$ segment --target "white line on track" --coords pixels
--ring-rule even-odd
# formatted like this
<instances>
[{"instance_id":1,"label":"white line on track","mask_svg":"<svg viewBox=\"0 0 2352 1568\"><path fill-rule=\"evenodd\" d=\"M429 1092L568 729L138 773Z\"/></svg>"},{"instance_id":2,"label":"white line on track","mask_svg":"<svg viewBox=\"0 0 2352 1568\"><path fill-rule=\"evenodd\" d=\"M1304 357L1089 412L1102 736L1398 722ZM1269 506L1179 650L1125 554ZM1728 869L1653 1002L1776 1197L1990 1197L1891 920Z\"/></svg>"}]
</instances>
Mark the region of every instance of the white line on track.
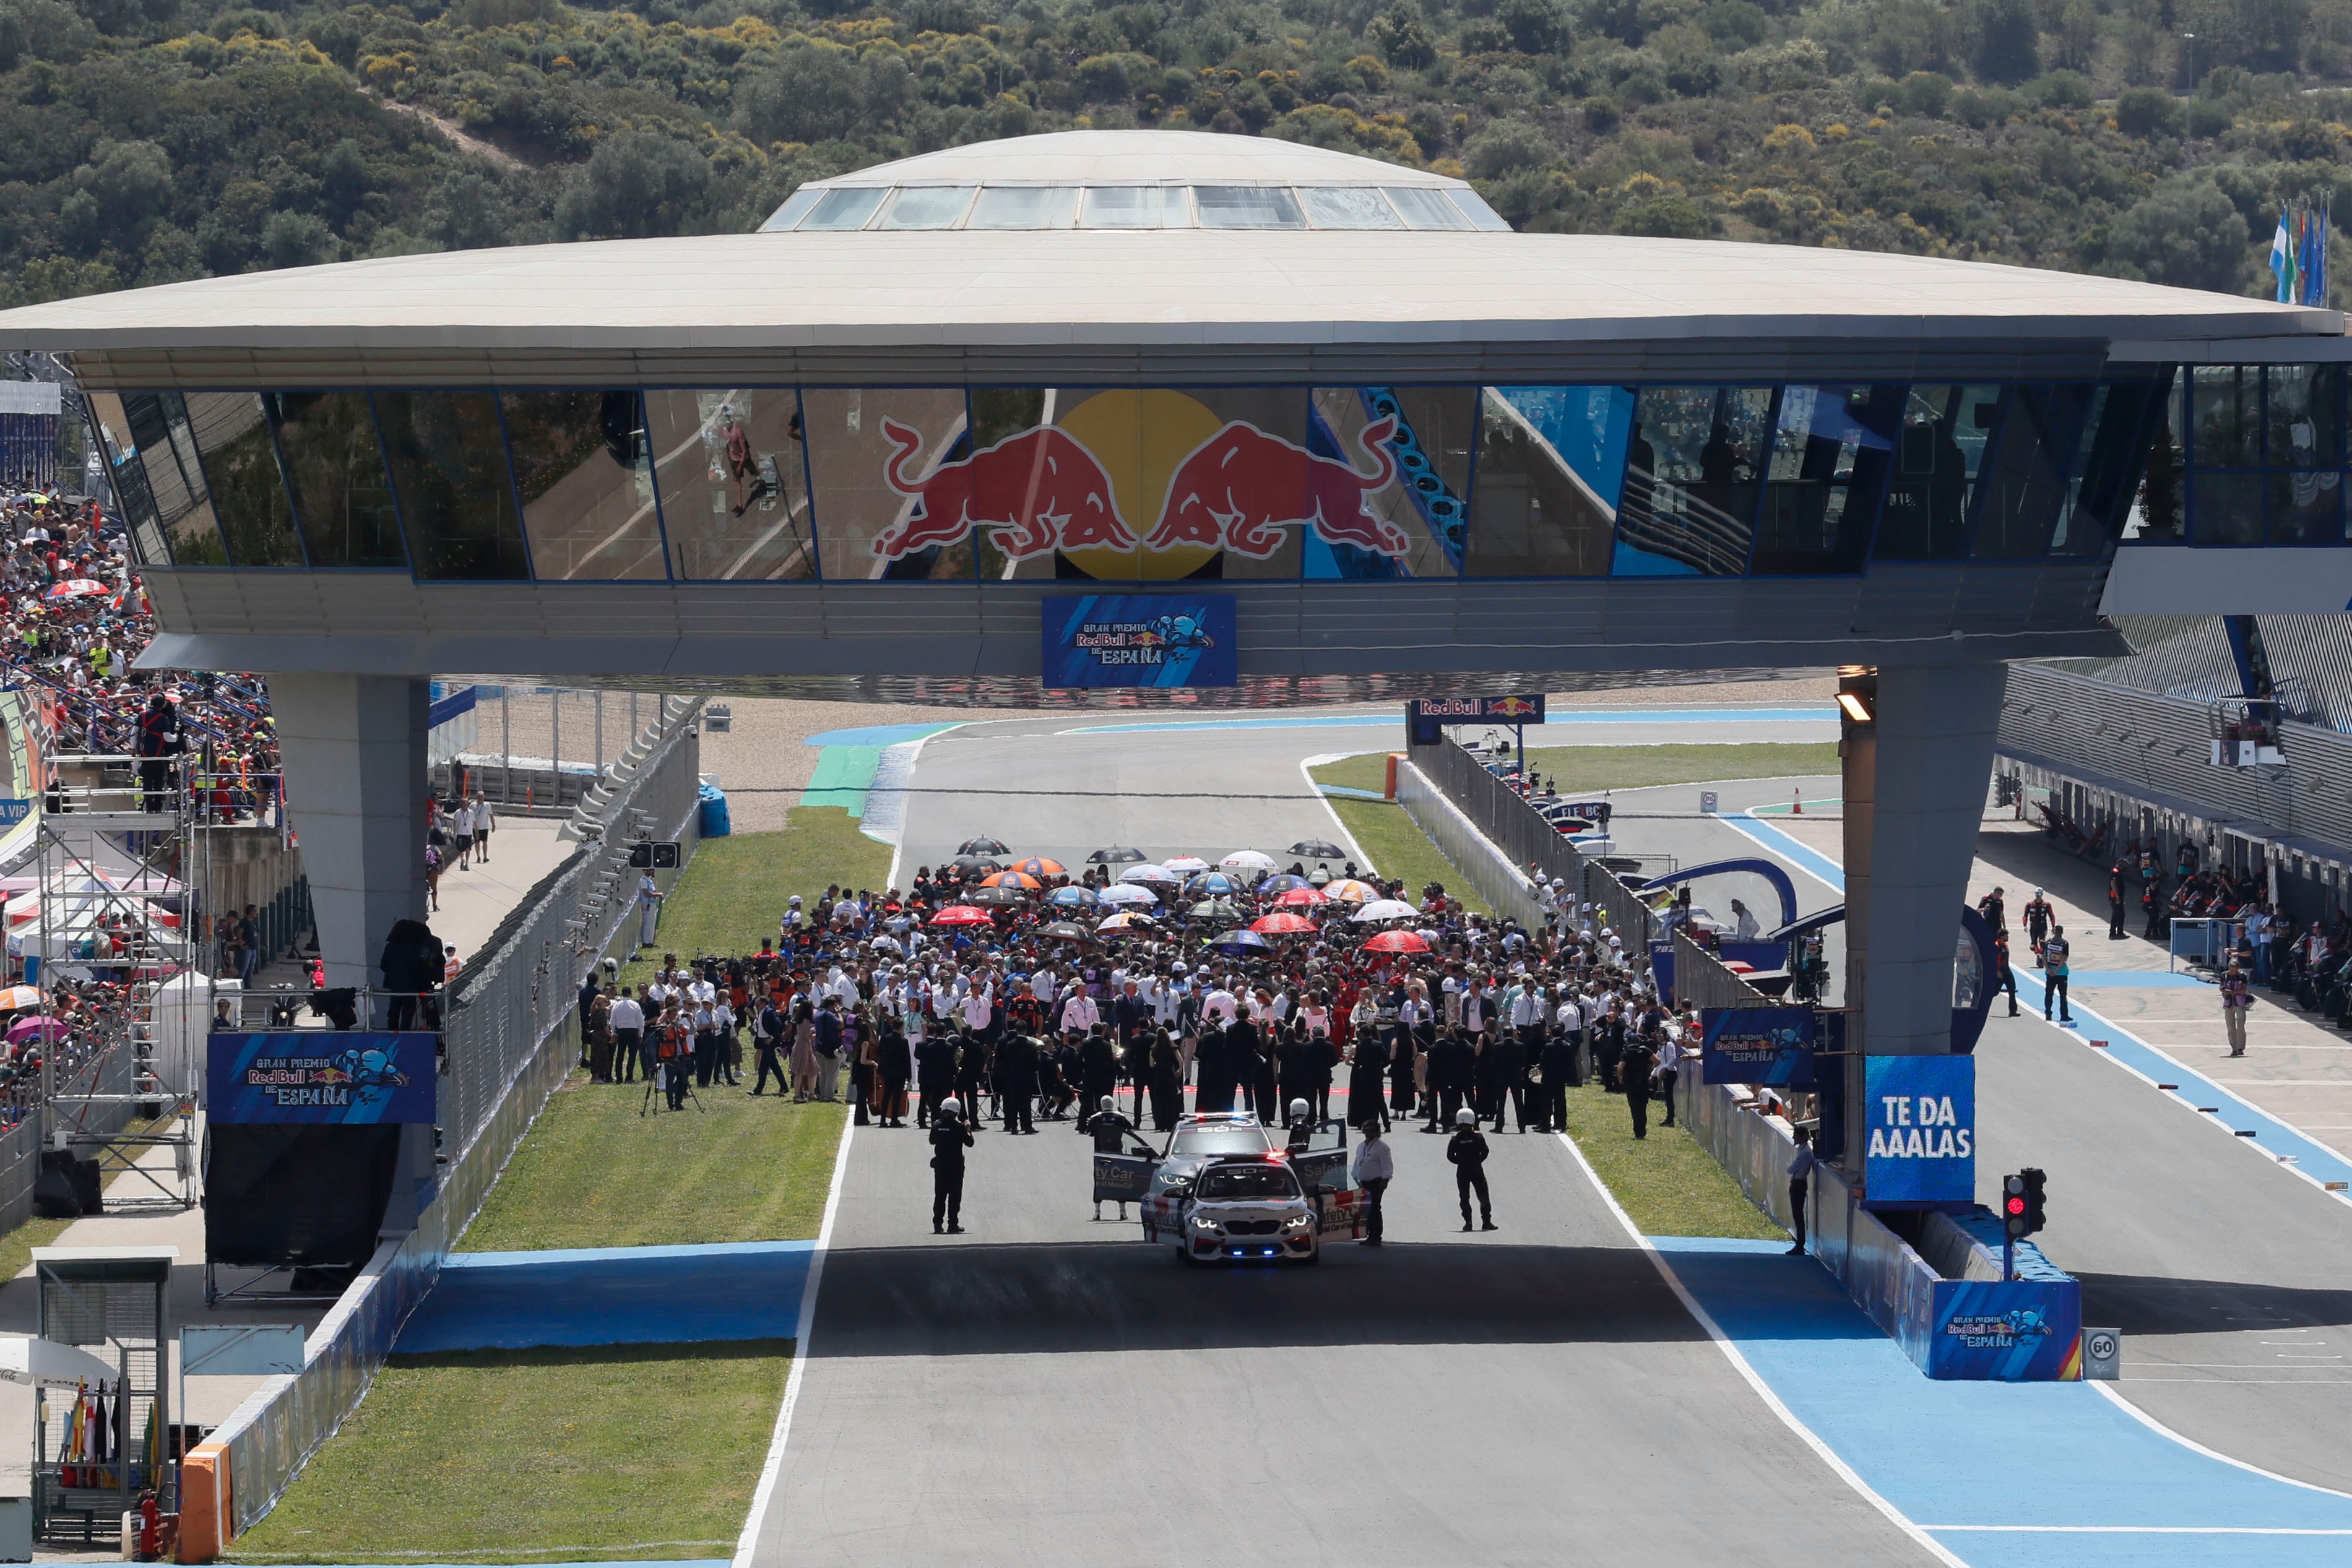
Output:
<instances>
[{"instance_id":1,"label":"white line on track","mask_svg":"<svg viewBox=\"0 0 2352 1568\"><path fill-rule=\"evenodd\" d=\"M803 1289L793 1363L767 1455L732 1561L733 1568L749 1568L777 1484L793 1419L809 1358L809 1346L823 1270L842 1195L854 1132L854 1123L846 1110L830 1190Z\"/></svg>"},{"instance_id":2,"label":"white line on track","mask_svg":"<svg viewBox=\"0 0 2352 1568\"><path fill-rule=\"evenodd\" d=\"M1968 1568L1967 1564L1882 1496L1785 1405L1750 1364L1734 1343L1681 1281L1664 1254L1643 1233L1603 1183L1571 1136L1564 1133L1553 1134L1568 1151L1626 1234L1649 1258L1658 1273L1748 1385L1786 1427L1864 1500L1947 1568Z\"/></svg>"},{"instance_id":3,"label":"white line on track","mask_svg":"<svg viewBox=\"0 0 2352 1568\"><path fill-rule=\"evenodd\" d=\"M1376 869L1360 845L1353 837L1332 804L1332 798L1324 795L1309 769L1311 764L1331 760L1331 757L1319 755L1300 759L1299 771L1309 790L1322 806L1343 843L1353 852L1352 858L1360 867L1369 871ZM1358 755L1354 753L1346 753L1339 756Z\"/></svg>"}]
</instances>

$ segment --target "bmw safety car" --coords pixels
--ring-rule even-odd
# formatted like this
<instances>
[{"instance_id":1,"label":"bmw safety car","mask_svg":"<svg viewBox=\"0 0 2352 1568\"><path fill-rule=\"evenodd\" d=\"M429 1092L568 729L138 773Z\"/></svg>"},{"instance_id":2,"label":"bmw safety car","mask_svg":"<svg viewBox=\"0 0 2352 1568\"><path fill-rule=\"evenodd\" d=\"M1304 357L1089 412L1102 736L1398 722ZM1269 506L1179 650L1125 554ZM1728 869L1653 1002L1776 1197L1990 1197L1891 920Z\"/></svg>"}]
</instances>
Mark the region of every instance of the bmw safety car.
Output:
<instances>
[{"instance_id":1,"label":"bmw safety car","mask_svg":"<svg viewBox=\"0 0 2352 1568\"><path fill-rule=\"evenodd\" d=\"M1247 1113L1185 1113L1159 1155L1096 1155L1096 1191L1100 1197L1139 1198L1144 1239L1171 1246L1186 1261L1233 1260L1318 1261L1323 1239L1360 1235L1365 1194L1349 1184L1344 1123L1321 1122L1295 1142L1274 1133Z\"/></svg>"}]
</instances>

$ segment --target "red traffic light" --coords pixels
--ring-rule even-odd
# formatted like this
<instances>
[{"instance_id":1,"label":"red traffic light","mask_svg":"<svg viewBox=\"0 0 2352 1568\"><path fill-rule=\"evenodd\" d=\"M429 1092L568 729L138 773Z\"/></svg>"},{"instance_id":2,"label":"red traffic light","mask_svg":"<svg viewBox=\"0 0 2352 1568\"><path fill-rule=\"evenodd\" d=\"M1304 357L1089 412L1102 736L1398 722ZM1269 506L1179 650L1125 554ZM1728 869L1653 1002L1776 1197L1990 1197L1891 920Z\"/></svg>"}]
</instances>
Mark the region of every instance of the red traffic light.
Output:
<instances>
[{"instance_id":1,"label":"red traffic light","mask_svg":"<svg viewBox=\"0 0 2352 1568\"><path fill-rule=\"evenodd\" d=\"M2007 1213L2011 1216L2021 1216L2026 1212L2027 1203L2023 1197L2013 1195L2006 1198L2005 1208Z\"/></svg>"}]
</instances>

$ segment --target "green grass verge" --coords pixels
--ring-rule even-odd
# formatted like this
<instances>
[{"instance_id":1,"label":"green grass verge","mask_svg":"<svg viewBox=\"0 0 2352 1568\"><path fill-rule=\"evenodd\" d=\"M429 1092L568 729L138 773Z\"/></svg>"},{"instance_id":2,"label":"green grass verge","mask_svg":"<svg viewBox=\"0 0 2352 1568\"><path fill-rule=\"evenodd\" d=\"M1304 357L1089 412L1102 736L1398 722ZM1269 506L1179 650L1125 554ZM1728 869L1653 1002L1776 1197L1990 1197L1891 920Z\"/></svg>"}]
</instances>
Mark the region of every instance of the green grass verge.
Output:
<instances>
[{"instance_id":1,"label":"green grass verge","mask_svg":"<svg viewBox=\"0 0 2352 1568\"><path fill-rule=\"evenodd\" d=\"M61 1234L74 1221L64 1218L46 1218L34 1217L0 1238L0 1281L11 1280L29 1267L32 1249L54 1245Z\"/></svg>"},{"instance_id":2,"label":"green grass verge","mask_svg":"<svg viewBox=\"0 0 2352 1568\"><path fill-rule=\"evenodd\" d=\"M1441 883L1472 913L1492 914L1491 907L1402 809L1391 801L1328 797L1329 803L1381 877L1404 879L1409 893L1417 898L1420 889L1432 881ZM1348 758L1310 769L1312 777L1318 782L1374 789L1383 787L1385 753Z\"/></svg>"},{"instance_id":3,"label":"green grass verge","mask_svg":"<svg viewBox=\"0 0 2352 1568\"><path fill-rule=\"evenodd\" d=\"M1385 789L1387 758L1390 753L1383 751L1350 757L1315 768L1311 771L1318 782L1380 792Z\"/></svg>"},{"instance_id":4,"label":"green grass verge","mask_svg":"<svg viewBox=\"0 0 2352 1568\"><path fill-rule=\"evenodd\" d=\"M803 806L791 809L784 830L703 841L672 888L662 914L656 948L623 967L622 983L635 985L649 980L661 953L730 955L755 952L761 937L773 937L788 896L798 893L812 902L830 883L879 890L888 874L891 848L865 836L845 808Z\"/></svg>"},{"instance_id":5,"label":"green grass verge","mask_svg":"<svg viewBox=\"0 0 2352 1568\"><path fill-rule=\"evenodd\" d=\"M485 1563L715 1558L730 1555L746 1515L785 1387L793 1342L774 1341L477 1352L391 1359L357 1411L315 1456L272 1513L229 1549L228 1561L246 1563Z\"/></svg>"},{"instance_id":6,"label":"green grass verge","mask_svg":"<svg viewBox=\"0 0 2352 1568\"><path fill-rule=\"evenodd\" d=\"M1715 1157L1680 1127L1662 1128L1663 1102L1651 1104L1648 1138L1637 1142L1632 1135L1630 1113L1624 1096L1591 1085L1567 1092L1569 1132L1606 1186L1644 1235L1784 1239L1786 1233L1753 1205Z\"/></svg>"},{"instance_id":7,"label":"green grass verge","mask_svg":"<svg viewBox=\"0 0 2352 1568\"><path fill-rule=\"evenodd\" d=\"M644 1084L596 1085L577 1072L552 1095L457 1246L459 1251L496 1251L814 1239L818 1232L847 1110L844 1105L796 1104L773 1093L754 1101L744 1089L718 1086L698 1092L703 1109L671 1114L659 1108L643 1116Z\"/></svg>"},{"instance_id":8,"label":"green grass verge","mask_svg":"<svg viewBox=\"0 0 2352 1568\"><path fill-rule=\"evenodd\" d=\"M1549 779L1557 778L1560 794L1578 798L1592 791L1728 779L1835 776L1842 770L1835 742L1811 743L1678 744L1627 747L1577 747L1530 748L1528 767Z\"/></svg>"}]
</instances>

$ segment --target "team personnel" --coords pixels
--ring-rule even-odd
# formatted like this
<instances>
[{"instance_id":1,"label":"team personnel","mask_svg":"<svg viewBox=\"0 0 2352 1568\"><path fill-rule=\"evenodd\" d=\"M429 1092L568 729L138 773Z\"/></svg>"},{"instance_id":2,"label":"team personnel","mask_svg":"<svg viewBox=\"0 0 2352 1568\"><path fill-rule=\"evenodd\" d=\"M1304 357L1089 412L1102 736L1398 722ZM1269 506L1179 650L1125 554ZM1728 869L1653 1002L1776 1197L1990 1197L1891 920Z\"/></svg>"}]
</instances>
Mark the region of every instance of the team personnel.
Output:
<instances>
[{"instance_id":1,"label":"team personnel","mask_svg":"<svg viewBox=\"0 0 2352 1568\"><path fill-rule=\"evenodd\" d=\"M2042 946L2042 960L2045 972L2044 1008L2045 1021L2050 1020L2053 999L2057 1008L2059 1023L2073 1023L2069 1003L2069 963L2071 946L2065 936L2063 925L2056 925Z\"/></svg>"},{"instance_id":2,"label":"team personnel","mask_svg":"<svg viewBox=\"0 0 2352 1568\"><path fill-rule=\"evenodd\" d=\"M1639 1141L1646 1138L1651 1078L1656 1065L1655 1047L1645 1034L1628 1034L1617 1061L1618 1083L1628 1103L1633 1135Z\"/></svg>"},{"instance_id":3,"label":"team personnel","mask_svg":"<svg viewBox=\"0 0 2352 1568\"><path fill-rule=\"evenodd\" d=\"M1037 1040L1016 1028L1004 1035L997 1048L997 1084L1003 1102L1003 1132L1008 1134L1034 1134L1033 1104L1037 1084ZM1035 1001L1026 998L1027 986L1022 987L1028 1007L1043 1011ZM1021 1008L1022 1001L1015 1001L1013 1009Z\"/></svg>"},{"instance_id":4,"label":"team personnel","mask_svg":"<svg viewBox=\"0 0 2352 1568\"><path fill-rule=\"evenodd\" d=\"M2247 978L2239 963L2233 959L2221 983L2221 999L2231 1057L2243 1057L2246 1050L2246 1019L2252 1002Z\"/></svg>"},{"instance_id":5,"label":"team personnel","mask_svg":"<svg viewBox=\"0 0 2352 1568\"><path fill-rule=\"evenodd\" d=\"M1465 1232L1472 1230L1471 1197L1474 1189L1477 1197L1483 1230L1496 1230L1492 1216L1491 1198L1485 1166L1489 1151L1485 1138L1478 1129L1476 1114L1466 1107L1456 1113L1456 1127L1446 1147L1446 1157L1454 1166Z\"/></svg>"},{"instance_id":6,"label":"team personnel","mask_svg":"<svg viewBox=\"0 0 2352 1568\"><path fill-rule=\"evenodd\" d=\"M2031 946L2038 956L2054 922L2054 913L2043 890L2037 888L2023 910L2023 918Z\"/></svg>"},{"instance_id":7,"label":"team personnel","mask_svg":"<svg viewBox=\"0 0 2352 1568\"><path fill-rule=\"evenodd\" d=\"M1081 1117L1080 1127L1092 1133L1095 1153L1118 1155L1127 1151L1127 1139L1136 1132L1135 1124L1118 1112L1114 1094L1099 1095L1097 1111L1090 1116ZM1124 1200L1118 1200L1118 1220L1126 1220ZM1095 1200L1095 1218L1100 1219L1100 1198Z\"/></svg>"},{"instance_id":8,"label":"team personnel","mask_svg":"<svg viewBox=\"0 0 2352 1568\"><path fill-rule=\"evenodd\" d=\"M931 1163L934 1173L933 1233L961 1234L960 1211L964 1184L966 1151L974 1146L973 1134L963 1123L961 1102L950 1096L940 1103L930 1130L929 1141L934 1151Z\"/></svg>"},{"instance_id":9,"label":"team personnel","mask_svg":"<svg viewBox=\"0 0 2352 1568\"><path fill-rule=\"evenodd\" d=\"M1796 1151L1787 1169L1793 1223L1794 1242L1789 1250L1789 1256L1801 1256L1806 1252L1809 1179L1817 1161L1811 1145L1812 1129L1800 1125L1794 1132Z\"/></svg>"}]
</instances>

